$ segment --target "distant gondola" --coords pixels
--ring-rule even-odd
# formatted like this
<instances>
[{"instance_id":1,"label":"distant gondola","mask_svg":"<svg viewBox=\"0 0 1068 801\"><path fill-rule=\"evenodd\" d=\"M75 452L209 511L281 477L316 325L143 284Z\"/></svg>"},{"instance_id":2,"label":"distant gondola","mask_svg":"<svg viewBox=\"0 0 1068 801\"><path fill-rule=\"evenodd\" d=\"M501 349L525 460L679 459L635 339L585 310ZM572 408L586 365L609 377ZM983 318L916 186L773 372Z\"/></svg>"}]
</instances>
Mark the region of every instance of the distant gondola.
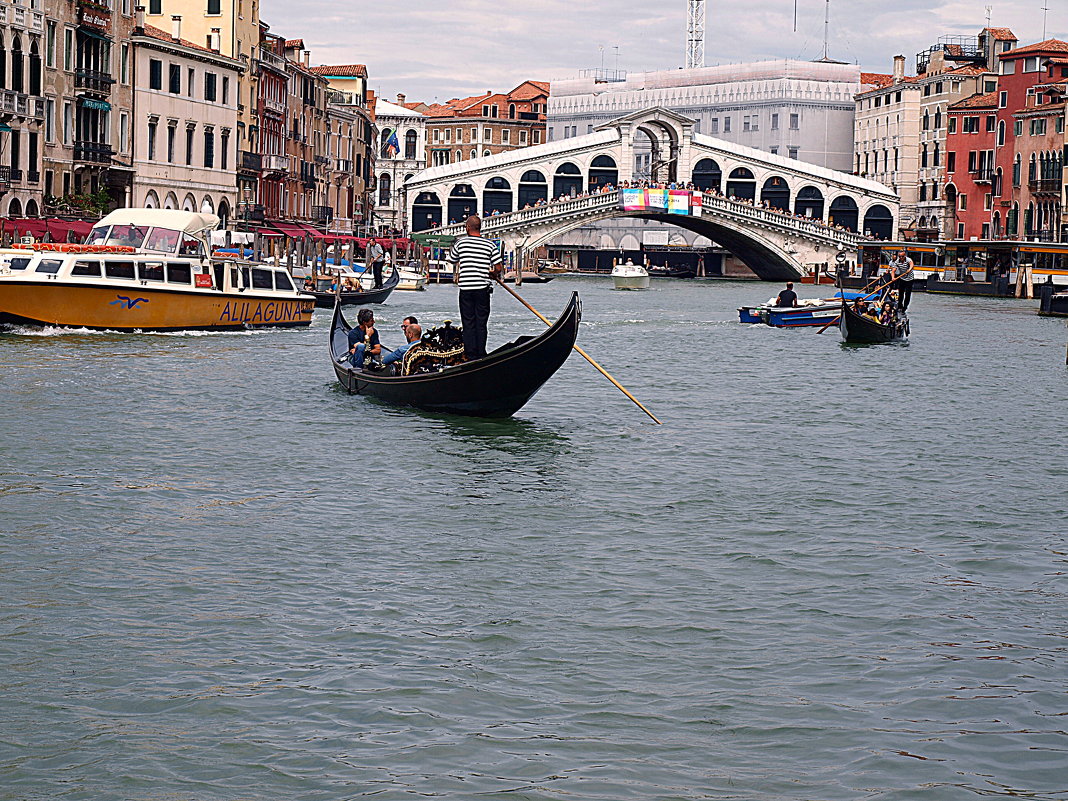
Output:
<instances>
[{"instance_id":1,"label":"distant gondola","mask_svg":"<svg viewBox=\"0 0 1068 801\"><path fill-rule=\"evenodd\" d=\"M524 406L562 365L569 355L576 340L581 316L581 305L576 291L561 316L554 324L538 336L523 336L495 350L482 359L446 367L437 371L399 375L355 369L343 360L347 357L349 324L345 321L339 304L335 306L330 339L330 356L338 380L349 393L369 395L394 404L414 407L430 411L482 417L508 417ZM428 333L424 339L444 330ZM455 337L457 329L447 329Z\"/></svg>"},{"instance_id":2,"label":"distant gondola","mask_svg":"<svg viewBox=\"0 0 1068 801\"><path fill-rule=\"evenodd\" d=\"M400 281L400 275L395 267L390 276L380 288L355 291L342 290L340 294L341 305L359 305L383 303L397 286ZM308 290L308 294L314 294L316 299L315 306L322 308L334 307L337 293L333 291Z\"/></svg>"},{"instance_id":3,"label":"distant gondola","mask_svg":"<svg viewBox=\"0 0 1068 801\"><path fill-rule=\"evenodd\" d=\"M887 343L907 339L909 332L909 321L903 312L899 312L895 320L887 324L879 323L872 319L855 311L852 304L843 299L840 328L844 341L853 344L872 344Z\"/></svg>"}]
</instances>

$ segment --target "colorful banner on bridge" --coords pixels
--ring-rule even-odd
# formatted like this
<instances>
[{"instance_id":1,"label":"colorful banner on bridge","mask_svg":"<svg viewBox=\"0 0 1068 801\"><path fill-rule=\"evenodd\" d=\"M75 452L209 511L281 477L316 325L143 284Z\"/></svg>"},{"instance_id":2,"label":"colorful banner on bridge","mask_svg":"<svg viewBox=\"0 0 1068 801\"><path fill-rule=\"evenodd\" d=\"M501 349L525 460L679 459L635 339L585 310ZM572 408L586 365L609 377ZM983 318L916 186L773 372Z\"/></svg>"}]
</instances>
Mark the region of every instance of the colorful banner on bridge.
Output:
<instances>
[{"instance_id":1,"label":"colorful banner on bridge","mask_svg":"<svg viewBox=\"0 0 1068 801\"><path fill-rule=\"evenodd\" d=\"M684 190L625 188L621 190L621 207L627 211L693 216L699 216L702 211L702 193Z\"/></svg>"}]
</instances>

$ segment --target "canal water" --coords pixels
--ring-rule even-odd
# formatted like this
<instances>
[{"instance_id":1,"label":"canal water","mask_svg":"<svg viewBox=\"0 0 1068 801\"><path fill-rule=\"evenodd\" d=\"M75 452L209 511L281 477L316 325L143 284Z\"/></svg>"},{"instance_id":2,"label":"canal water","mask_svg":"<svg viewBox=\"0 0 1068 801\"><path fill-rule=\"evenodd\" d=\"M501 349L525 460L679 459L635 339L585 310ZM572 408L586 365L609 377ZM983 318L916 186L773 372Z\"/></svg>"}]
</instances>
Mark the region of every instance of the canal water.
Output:
<instances>
[{"instance_id":1,"label":"canal water","mask_svg":"<svg viewBox=\"0 0 1068 801\"><path fill-rule=\"evenodd\" d=\"M340 392L328 362L326 310L309 330L160 335L18 330L0 335L0 800L406 799L971 799L977 796L1064 799L1068 794L1068 579L1065 324L1036 316L1033 302L915 296L908 346L845 347L834 332L784 331L735 323L737 305L763 301L779 288L757 283L657 281L649 292L611 292L608 278L563 278L522 292L550 318L576 289L585 303L580 343L666 423L657 428L577 355L512 421L479 421L400 410ZM400 318L457 319L451 286L395 295L377 311L385 341L400 343ZM500 289L494 295L491 346L542 325Z\"/></svg>"}]
</instances>

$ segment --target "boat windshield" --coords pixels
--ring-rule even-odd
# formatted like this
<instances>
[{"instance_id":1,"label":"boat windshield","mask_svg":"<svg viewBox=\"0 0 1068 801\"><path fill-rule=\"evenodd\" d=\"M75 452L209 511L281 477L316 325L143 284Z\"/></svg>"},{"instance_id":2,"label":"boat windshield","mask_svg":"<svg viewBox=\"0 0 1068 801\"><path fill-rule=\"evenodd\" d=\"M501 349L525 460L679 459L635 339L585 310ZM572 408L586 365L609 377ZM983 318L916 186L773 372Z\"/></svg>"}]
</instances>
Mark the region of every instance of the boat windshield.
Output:
<instances>
[{"instance_id":1,"label":"boat windshield","mask_svg":"<svg viewBox=\"0 0 1068 801\"><path fill-rule=\"evenodd\" d=\"M153 227L144 244L144 249L150 251L170 254L174 254L181 236L181 232L176 230L158 227Z\"/></svg>"},{"instance_id":2,"label":"boat windshield","mask_svg":"<svg viewBox=\"0 0 1068 801\"><path fill-rule=\"evenodd\" d=\"M148 226L122 225L116 225L107 228L101 227L93 229L85 243L91 245L122 246L133 247L139 249L143 246L146 236L149 230Z\"/></svg>"}]
</instances>

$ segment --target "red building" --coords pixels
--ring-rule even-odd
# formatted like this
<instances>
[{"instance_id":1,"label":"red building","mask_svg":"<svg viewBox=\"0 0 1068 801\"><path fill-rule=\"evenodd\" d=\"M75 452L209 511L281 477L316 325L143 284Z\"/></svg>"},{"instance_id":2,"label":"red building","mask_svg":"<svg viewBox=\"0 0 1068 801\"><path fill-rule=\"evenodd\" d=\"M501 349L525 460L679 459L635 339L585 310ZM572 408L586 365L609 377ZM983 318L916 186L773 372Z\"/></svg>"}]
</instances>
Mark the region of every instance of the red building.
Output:
<instances>
[{"instance_id":1,"label":"red building","mask_svg":"<svg viewBox=\"0 0 1068 801\"><path fill-rule=\"evenodd\" d=\"M1068 42L1049 40L1001 53L996 92L973 96L950 106L947 145L948 176L947 199L954 197L957 239L1023 238L1050 241L1060 238L1065 111L1065 93L1068 89Z\"/></svg>"}]
</instances>

